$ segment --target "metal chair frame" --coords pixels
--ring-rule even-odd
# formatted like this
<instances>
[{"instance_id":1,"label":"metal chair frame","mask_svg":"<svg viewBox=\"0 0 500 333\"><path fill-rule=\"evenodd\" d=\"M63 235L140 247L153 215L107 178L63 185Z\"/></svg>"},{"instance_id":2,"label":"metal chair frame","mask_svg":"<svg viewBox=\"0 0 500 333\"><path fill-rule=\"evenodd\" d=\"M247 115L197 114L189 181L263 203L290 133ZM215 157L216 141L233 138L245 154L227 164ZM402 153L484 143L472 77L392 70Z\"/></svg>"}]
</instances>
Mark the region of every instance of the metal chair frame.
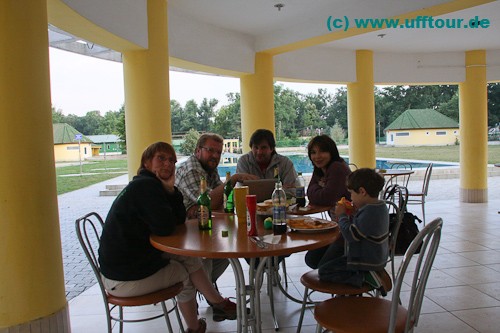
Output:
<instances>
[{"instance_id":1,"label":"metal chair frame","mask_svg":"<svg viewBox=\"0 0 500 333\"><path fill-rule=\"evenodd\" d=\"M423 218L422 219L425 227L426 218L425 220L425 202L429 187L431 174L432 174L433 164L434 163L429 163L429 165L427 166L422 186L422 188L421 192L409 192L408 197L409 195L407 204L411 204L412 205L416 204L420 204L422 209Z\"/></svg>"},{"instance_id":2,"label":"metal chair frame","mask_svg":"<svg viewBox=\"0 0 500 333\"><path fill-rule=\"evenodd\" d=\"M404 255L394 285L391 301L384 299L375 299L364 297L355 298L331 299L324 301L315 307L315 318L318 322L316 333L323 332L323 327L330 331L340 330L344 332L353 331L359 332L361 328L357 323L361 322L366 325L367 318L373 318L373 326L377 326L377 333L411 332L417 326L427 282L439 245L443 222L441 218L436 218L420 231ZM412 261L415 261L413 276L405 281L411 282L411 291L406 308L399 303L403 281ZM389 318L387 323L379 320L384 317ZM421 245L420 253L415 253Z\"/></svg>"},{"instance_id":3,"label":"metal chair frame","mask_svg":"<svg viewBox=\"0 0 500 333\"><path fill-rule=\"evenodd\" d=\"M400 176L392 177L386 185L386 187L395 184L397 184L401 186L407 187L410 179L411 175L402 175ZM407 162L393 162L395 163L391 163L391 165L390 169L396 169L413 170L411 163Z\"/></svg>"},{"instance_id":4,"label":"metal chair frame","mask_svg":"<svg viewBox=\"0 0 500 333\"><path fill-rule=\"evenodd\" d=\"M302 275L301 282L305 286L303 297L301 311L297 328L297 333L301 331L302 324L306 306L307 305L317 304L318 302L311 300L311 294L314 292L328 293L332 295L353 296L358 296L363 294L367 294L373 297L377 297L380 296L380 292L371 286L365 285L360 288L358 288L339 283L335 284L331 283L329 287L325 284L313 286L312 280L315 280L317 275L317 268L316 270L310 271ZM387 261L391 263L391 270L392 280L394 280L395 274L394 259L396 242L397 236L402 219L402 215L397 204L389 200L384 200L389 207L389 210L393 210L396 214L397 218L395 223L391 227L389 233L389 257ZM392 185L397 188L398 193L402 193L398 185ZM390 290L390 286L385 285L386 292ZM400 188L406 189L404 186ZM392 195L396 196L397 194Z\"/></svg>"},{"instance_id":5,"label":"metal chair frame","mask_svg":"<svg viewBox=\"0 0 500 333\"><path fill-rule=\"evenodd\" d=\"M101 279L101 273L98 258L97 248L100 242L100 238L104 224L102 218L95 212L91 212L77 219L75 222L77 236L83 250L95 275L100 288L106 312L108 332L112 333L112 320L119 322L119 332L123 333L123 323L143 322L163 317L165 317L166 322L169 332L173 333L173 331L169 315L174 310L180 327L180 331L184 332L182 321L180 316L175 297L183 288L183 284L181 282L167 288L145 295L133 297L119 297L108 294ZM123 306L140 306L160 303L162 307L163 313L161 314L139 319L124 319L123 314ZM172 308L168 309L165 303L166 300L171 300L173 304ZM115 317L112 312L116 308L118 308L118 317Z\"/></svg>"}]
</instances>

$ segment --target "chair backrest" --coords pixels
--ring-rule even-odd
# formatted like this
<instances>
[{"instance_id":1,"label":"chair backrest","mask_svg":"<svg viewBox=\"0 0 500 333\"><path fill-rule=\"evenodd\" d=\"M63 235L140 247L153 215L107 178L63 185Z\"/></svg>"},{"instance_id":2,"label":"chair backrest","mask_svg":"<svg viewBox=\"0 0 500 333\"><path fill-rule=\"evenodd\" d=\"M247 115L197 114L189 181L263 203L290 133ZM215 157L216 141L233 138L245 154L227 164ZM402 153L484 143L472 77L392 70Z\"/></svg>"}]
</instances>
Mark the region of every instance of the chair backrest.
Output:
<instances>
[{"instance_id":1,"label":"chair backrest","mask_svg":"<svg viewBox=\"0 0 500 333\"><path fill-rule=\"evenodd\" d=\"M388 207L390 213L392 213L389 218L390 227L389 228L389 237L388 241L389 251L389 258L387 262L391 262L391 275L393 280L395 280L395 265L394 260L398 235L401 223L402 223L403 215L399 208L394 202L389 200L385 200L385 202Z\"/></svg>"},{"instance_id":2,"label":"chair backrest","mask_svg":"<svg viewBox=\"0 0 500 333\"><path fill-rule=\"evenodd\" d=\"M106 304L107 303L106 292L101 277L100 268L98 260L98 250L103 227L104 225L103 219L95 212L91 212L77 219L75 222L77 236L83 250L91 266L101 289L102 295Z\"/></svg>"},{"instance_id":3,"label":"chair backrest","mask_svg":"<svg viewBox=\"0 0 500 333\"><path fill-rule=\"evenodd\" d=\"M427 196L429 185L433 167L433 163L429 163L426 170L423 183L422 194L425 196Z\"/></svg>"},{"instance_id":4,"label":"chair backrest","mask_svg":"<svg viewBox=\"0 0 500 333\"><path fill-rule=\"evenodd\" d=\"M408 191L407 187L395 184L389 186L384 190L383 199L387 201L390 201L397 205L398 209L403 213L407 210L408 195ZM391 211L394 212L396 211Z\"/></svg>"},{"instance_id":5,"label":"chair backrest","mask_svg":"<svg viewBox=\"0 0 500 333\"><path fill-rule=\"evenodd\" d=\"M354 171L358 169L358 166L354 163L349 163L348 165L352 172L353 171Z\"/></svg>"},{"instance_id":6,"label":"chair backrest","mask_svg":"<svg viewBox=\"0 0 500 333\"><path fill-rule=\"evenodd\" d=\"M407 169L412 170L412 164L408 162L396 162L392 163L391 161L391 165L390 168L393 169Z\"/></svg>"},{"instance_id":7,"label":"chair backrest","mask_svg":"<svg viewBox=\"0 0 500 333\"><path fill-rule=\"evenodd\" d=\"M442 226L443 222L441 218L437 218L425 226L414 239L403 257L402 262L399 268L396 281L394 284L392 299L390 323L388 332L394 332L395 328L397 311L400 303L400 294L404 278L410 265L411 261L415 261L413 276L411 280L411 293L407 304L403 304L408 311L407 314L405 332L410 331L412 327L417 326L420 313L424 294L427 282L440 241ZM423 243L419 254L415 254L421 243Z\"/></svg>"}]
</instances>

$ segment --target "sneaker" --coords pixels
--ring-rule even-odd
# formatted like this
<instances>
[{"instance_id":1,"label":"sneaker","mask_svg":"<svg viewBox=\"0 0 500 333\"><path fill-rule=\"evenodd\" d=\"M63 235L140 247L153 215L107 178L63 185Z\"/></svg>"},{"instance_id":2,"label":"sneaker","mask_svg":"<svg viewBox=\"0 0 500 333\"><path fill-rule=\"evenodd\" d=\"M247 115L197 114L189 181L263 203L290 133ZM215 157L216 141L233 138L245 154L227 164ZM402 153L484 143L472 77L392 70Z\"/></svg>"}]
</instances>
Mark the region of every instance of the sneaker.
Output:
<instances>
[{"instance_id":1,"label":"sneaker","mask_svg":"<svg viewBox=\"0 0 500 333\"><path fill-rule=\"evenodd\" d=\"M237 305L233 302L231 301L227 298L225 298L223 302L216 304L211 304L211 305L213 309L213 319L215 322L219 322L227 319L230 320L235 320L237 317Z\"/></svg>"},{"instance_id":2,"label":"sneaker","mask_svg":"<svg viewBox=\"0 0 500 333\"><path fill-rule=\"evenodd\" d=\"M376 271L366 271L364 275L364 282L368 284L374 288L374 289L378 289L382 286L382 282L379 276Z\"/></svg>"},{"instance_id":3,"label":"sneaker","mask_svg":"<svg viewBox=\"0 0 500 333\"><path fill-rule=\"evenodd\" d=\"M197 320L199 321L198 322L199 326L197 330L193 330L189 329L188 328L187 333L205 333L206 331L207 326L205 318L201 318Z\"/></svg>"}]
</instances>

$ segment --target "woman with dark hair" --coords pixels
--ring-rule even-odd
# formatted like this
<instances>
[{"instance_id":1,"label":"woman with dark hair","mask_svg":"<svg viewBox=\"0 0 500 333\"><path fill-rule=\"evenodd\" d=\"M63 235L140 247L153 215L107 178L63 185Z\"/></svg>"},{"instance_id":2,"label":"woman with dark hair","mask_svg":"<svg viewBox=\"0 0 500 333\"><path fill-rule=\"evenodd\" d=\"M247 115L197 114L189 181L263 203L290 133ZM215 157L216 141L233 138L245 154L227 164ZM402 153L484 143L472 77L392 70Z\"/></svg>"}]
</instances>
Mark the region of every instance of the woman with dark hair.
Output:
<instances>
[{"instance_id":1,"label":"woman with dark hair","mask_svg":"<svg viewBox=\"0 0 500 333\"><path fill-rule=\"evenodd\" d=\"M100 241L99 260L104 286L109 294L122 297L130 297L142 295L171 286L179 282L184 282L184 289L176 296L178 305L188 327L188 333L204 333L206 329L205 319L198 319L197 311L196 290L200 291L224 319L236 319L236 304L221 296L213 286L202 266L201 258L187 257L165 253L153 247L149 242L150 234L165 236L174 233L177 227L185 222L186 216L182 195L174 185L176 156L172 146L164 142L158 142L149 146L142 154L141 164L135 177L116 198L107 216Z\"/></svg>"},{"instance_id":2,"label":"woman with dark hair","mask_svg":"<svg viewBox=\"0 0 500 333\"><path fill-rule=\"evenodd\" d=\"M333 140L326 135L320 135L312 138L308 145L308 155L314 167L313 174L307 189L307 194L310 204L324 206L334 206L343 197L350 200L350 194L347 188L346 181L348 176L351 172L347 163L340 157L337 146ZM341 238L329 246L307 252L305 259L306 264L310 267L314 269L318 268L323 257L328 254L326 257L330 257L343 254L344 246L343 238Z\"/></svg>"},{"instance_id":3,"label":"woman with dark hair","mask_svg":"<svg viewBox=\"0 0 500 333\"><path fill-rule=\"evenodd\" d=\"M347 163L340 157L337 146L333 140L325 134L312 138L308 145L308 155L314 167L312 177L307 190L307 195L310 203L315 205L328 206L334 206L337 201L344 197L350 200L350 195L347 189L346 183L347 177L351 172Z\"/></svg>"}]
</instances>

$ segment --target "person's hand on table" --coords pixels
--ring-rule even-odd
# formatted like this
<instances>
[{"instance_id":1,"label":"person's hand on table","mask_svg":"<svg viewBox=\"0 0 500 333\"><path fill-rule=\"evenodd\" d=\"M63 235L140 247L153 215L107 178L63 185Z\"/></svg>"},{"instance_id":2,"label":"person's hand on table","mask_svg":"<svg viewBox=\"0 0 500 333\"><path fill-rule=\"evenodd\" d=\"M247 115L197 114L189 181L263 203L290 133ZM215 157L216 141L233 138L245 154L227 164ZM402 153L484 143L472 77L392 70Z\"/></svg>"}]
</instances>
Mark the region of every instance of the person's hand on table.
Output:
<instances>
[{"instance_id":1,"label":"person's hand on table","mask_svg":"<svg viewBox=\"0 0 500 333\"><path fill-rule=\"evenodd\" d=\"M198 211L198 207L197 205L193 205L188 209L186 213L187 219L192 219L197 218Z\"/></svg>"},{"instance_id":2,"label":"person's hand on table","mask_svg":"<svg viewBox=\"0 0 500 333\"><path fill-rule=\"evenodd\" d=\"M256 180L260 179L258 176L246 173L238 173L231 176L231 181L233 186L238 182L242 182L245 180Z\"/></svg>"}]
</instances>

